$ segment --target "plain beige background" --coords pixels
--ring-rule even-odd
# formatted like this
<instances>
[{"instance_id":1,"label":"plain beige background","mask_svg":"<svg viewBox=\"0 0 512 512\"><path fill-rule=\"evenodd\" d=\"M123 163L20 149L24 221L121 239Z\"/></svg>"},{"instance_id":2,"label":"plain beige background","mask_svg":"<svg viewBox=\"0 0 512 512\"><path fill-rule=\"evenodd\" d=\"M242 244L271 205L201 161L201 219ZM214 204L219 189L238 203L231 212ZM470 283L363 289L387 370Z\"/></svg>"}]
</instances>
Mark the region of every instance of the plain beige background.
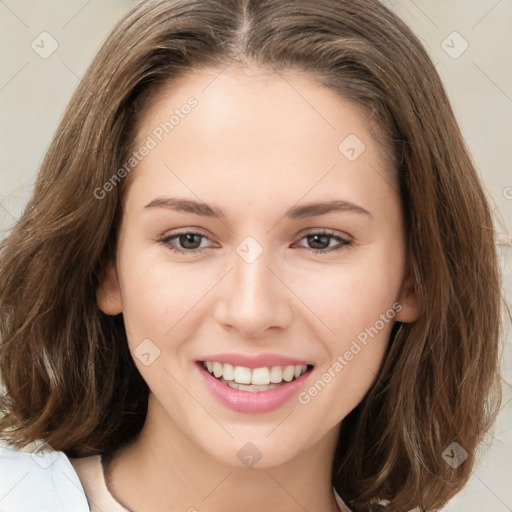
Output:
<instances>
[{"instance_id":1,"label":"plain beige background","mask_svg":"<svg viewBox=\"0 0 512 512\"><path fill-rule=\"evenodd\" d=\"M28 199L39 165L66 106L88 64L116 22L135 2L128 0L0 0L0 237L4 235L21 212ZM496 213L496 229L500 234L500 251L504 273L504 297L510 306L512 288L512 167L512 0L389 0L384 2L393 9L413 28L428 50L446 86L464 135L471 150ZM509 340L503 349L503 404L490 447L482 452L482 460L475 470L467 487L446 506L447 511L482 512L512 512L512 357L510 320L505 320Z\"/></svg>"}]
</instances>

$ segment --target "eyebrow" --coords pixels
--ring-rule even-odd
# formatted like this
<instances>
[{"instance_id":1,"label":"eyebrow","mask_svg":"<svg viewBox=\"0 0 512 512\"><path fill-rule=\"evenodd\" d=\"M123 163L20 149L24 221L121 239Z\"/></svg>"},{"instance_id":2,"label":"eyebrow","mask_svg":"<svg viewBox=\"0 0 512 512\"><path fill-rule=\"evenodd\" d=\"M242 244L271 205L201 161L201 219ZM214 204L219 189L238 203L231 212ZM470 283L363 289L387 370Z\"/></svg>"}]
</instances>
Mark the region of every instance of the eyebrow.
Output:
<instances>
[{"instance_id":1,"label":"eyebrow","mask_svg":"<svg viewBox=\"0 0 512 512\"><path fill-rule=\"evenodd\" d=\"M369 211L362 207L346 200L331 200L333 201L309 203L304 205L291 207L284 215L291 219L298 219L326 214L335 211L345 211L358 213L372 217L372 215ZM171 197L159 197L154 199L144 207L147 208L166 208L178 211L182 211L198 215L217 218L221 220L225 221L226 217L222 210L216 207L207 204L203 202L183 198Z\"/></svg>"}]
</instances>

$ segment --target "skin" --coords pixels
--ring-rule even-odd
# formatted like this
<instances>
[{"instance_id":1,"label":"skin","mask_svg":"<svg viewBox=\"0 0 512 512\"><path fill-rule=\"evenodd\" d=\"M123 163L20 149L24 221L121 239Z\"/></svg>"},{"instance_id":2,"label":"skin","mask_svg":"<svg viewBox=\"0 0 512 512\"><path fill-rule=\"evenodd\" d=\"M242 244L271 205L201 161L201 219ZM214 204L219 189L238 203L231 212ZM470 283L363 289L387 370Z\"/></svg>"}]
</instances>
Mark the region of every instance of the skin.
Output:
<instances>
[{"instance_id":1,"label":"skin","mask_svg":"<svg viewBox=\"0 0 512 512\"><path fill-rule=\"evenodd\" d=\"M397 302L402 307L393 320L412 322L418 317L418 308L407 266L398 182L373 136L364 111L316 82L311 76L291 70L281 75L233 66L224 71L206 68L194 71L165 87L139 121L137 144L141 145L159 124L192 95L199 103L137 166L127 185L116 259L108 266L98 291L98 306L107 314L123 313L131 351L148 338L161 353L148 367L134 355L134 362L151 389L147 420L139 437L116 453L111 467L114 495L133 510L206 511L314 510L337 511L331 487L331 466L341 420L363 399L376 377L384 357L393 321L388 322L307 405L294 398L270 413L248 414L231 411L216 401L192 368L201 355L225 352L252 354L271 352L305 359L315 366L303 389L307 389L349 349L353 340ZM153 199L174 196L198 200L224 210L225 220L159 207L145 208ZM289 220L284 213L293 206L336 199L347 200L370 212L340 211ZM264 251L253 263L246 263L235 250L246 236L252 236ZM352 162L337 147L351 133L364 142L365 150ZM249 441L261 452L261 459L250 469L239 460L236 453ZM307 235L326 229L353 241L346 246L331 238L308 241ZM189 241L177 238L162 244L161 239L186 229L203 232L205 237ZM186 254L173 253L168 246L190 251ZM311 253L321 248L332 250L323 254Z\"/></svg>"}]
</instances>

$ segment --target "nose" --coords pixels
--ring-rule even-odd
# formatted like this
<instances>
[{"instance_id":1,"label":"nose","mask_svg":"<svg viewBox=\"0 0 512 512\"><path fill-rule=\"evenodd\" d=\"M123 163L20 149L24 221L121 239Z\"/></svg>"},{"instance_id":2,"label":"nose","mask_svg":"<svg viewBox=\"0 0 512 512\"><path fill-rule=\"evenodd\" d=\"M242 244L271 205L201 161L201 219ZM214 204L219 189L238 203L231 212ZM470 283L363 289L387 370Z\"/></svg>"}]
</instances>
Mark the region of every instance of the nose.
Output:
<instances>
[{"instance_id":1,"label":"nose","mask_svg":"<svg viewBox=\"0 0 512 512\"><path fill-rule=\"evenodd\" d=\"M283 281L277 277L278 273L272 266L272 259L266 251L261 254L255 261L248 262L235 253L233 259L233 269L222 283L215 309L215 320L226 329L238 331L242 336L253 338L263 336L265 332L269 330L284 329L290 325L293 315L293 311L290 301L292 294Z\"/></svg>"}]
</instances>

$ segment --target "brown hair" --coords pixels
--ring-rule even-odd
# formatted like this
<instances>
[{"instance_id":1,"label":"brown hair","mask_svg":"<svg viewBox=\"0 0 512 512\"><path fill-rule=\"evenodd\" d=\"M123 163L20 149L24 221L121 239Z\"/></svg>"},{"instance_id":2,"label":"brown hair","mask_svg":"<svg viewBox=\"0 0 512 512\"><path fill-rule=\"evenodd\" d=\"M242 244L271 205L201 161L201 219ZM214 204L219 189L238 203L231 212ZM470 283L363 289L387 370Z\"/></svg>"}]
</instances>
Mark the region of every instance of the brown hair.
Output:
<instances>
[{"instance_id":1,"label":"brown hair","mask_svg":"<svg viewBox=\"0 0 512 512\"><path fill-rule=\"evenodd\" d=\"M0 435L19 447L40 438L71 456L84 456L114 448L134 438L144 423L149 389L137 370L129 352L122 316L108 317L97 308L96 291L103 266L114 254L122 204L122 187L118 186L99 200L96 193L124 163L133 148L135 122L157 87L196 67L248 63L267 70L297 69L314 75L317 80L367 110L384 133L399 178L406 226L408 256L423 314L413 324L395 324L381 371L363 401L343 420L333 468L333 485L354 511L437 509L460 490L471 474L479 444L494 421L500 403L499 354L501 293L492 219L486 198L437 72L420 42L400 19L376 0L149 0L136 5L115 28L91 64L68 107L42 165L31 201L9 236L2 242L0 252L0 366L6 391L0 402L5 416L0 420ZM445 462L441 454L454 441L468 453L468 459L455 469Z\"/></svg>"}]
</instances>

